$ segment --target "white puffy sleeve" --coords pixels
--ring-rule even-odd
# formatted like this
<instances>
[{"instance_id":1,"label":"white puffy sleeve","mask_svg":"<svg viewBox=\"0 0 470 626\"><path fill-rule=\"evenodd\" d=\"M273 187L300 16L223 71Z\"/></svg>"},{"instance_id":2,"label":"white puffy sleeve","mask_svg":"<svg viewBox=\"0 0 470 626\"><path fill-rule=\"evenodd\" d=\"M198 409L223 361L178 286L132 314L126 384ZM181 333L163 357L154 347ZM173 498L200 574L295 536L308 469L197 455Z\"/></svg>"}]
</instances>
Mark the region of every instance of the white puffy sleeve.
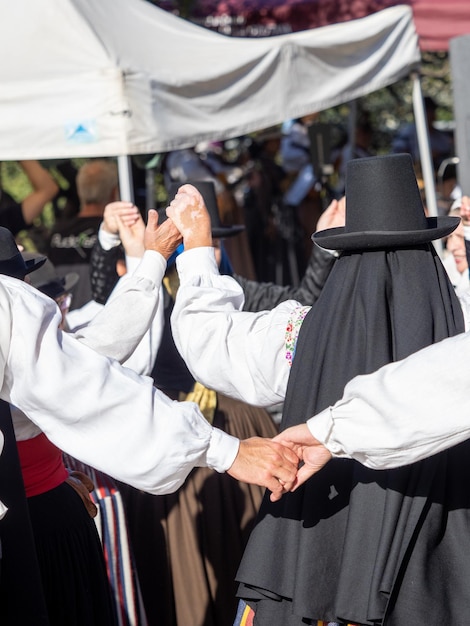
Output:
<instances>
[{"instance_id":1,"label":"white puffy sleeve","mask_svg":"<svg viewBox=\"0 0 470 626\"><path fill-rule=\"evenodd\" d=\"M255 313L242 311L243 293L239 284L231 277L219 275L213 248L196 248L184 252L176 259L180 282L171 320L174 339L177 347L195 379L212 389L254 405L267 407L277 405L284 400L291 363L286 356L286 336L290 317L299 305L295 300L282 303L273 310Z\"/></svg>"}]
</instances>

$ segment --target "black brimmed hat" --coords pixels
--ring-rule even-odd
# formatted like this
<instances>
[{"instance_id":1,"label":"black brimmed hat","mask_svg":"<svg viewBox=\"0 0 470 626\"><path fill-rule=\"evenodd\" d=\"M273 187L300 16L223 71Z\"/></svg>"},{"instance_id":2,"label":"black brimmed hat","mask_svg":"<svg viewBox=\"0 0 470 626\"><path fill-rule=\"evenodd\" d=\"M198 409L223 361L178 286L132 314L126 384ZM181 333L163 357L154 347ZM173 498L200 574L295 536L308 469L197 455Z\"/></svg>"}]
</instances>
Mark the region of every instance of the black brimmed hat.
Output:
<instances>
[{"instance_id":1,"label":"black brimmed hat","mask_svg":"<svg viewBox=\"0 0 470 626\"><path fill-rule=\"evenodd\" d=\"M426 217L413 167L412 157L408 154L395 154L391 155L358 159L348 161L346 173L346 222L344 227L327 229L319 231L312 236L313 241L323 248L338 250L362 250L382 248L396 248L427 243L449 235L459 224L461 218L448 216L436 217Z\"/></svg>"},{"instance_id":2,"label":"black brimmed hat","mask_svg":"<svg viewBox=\"0 0 470 626\"><path fill-rule=\"evenodd\" d=\"M63 276L59 276L54 266L50 260L46 258L45 262L30 278L31 284L40 291L53 299L55 299L66 293L70 293L79 280L79 274L75 272L70 272ZM23 251L22 255L26 263L33 257L33 253Z\"/></svg>"},{"instance_id":3,"label":"black brimmed hat","mask_svg":"<svg viewBox=\"0 0 470 626\"><path fill-rule=\"evenodd\" d=\"M38 254L33 254L31 259L25 260L19 250L13 235L7 228L0 227L0 274L8 275L15 278L22 279L28 274L40 268L46 262L46 257Z\"/></svg>"}]
</instances>

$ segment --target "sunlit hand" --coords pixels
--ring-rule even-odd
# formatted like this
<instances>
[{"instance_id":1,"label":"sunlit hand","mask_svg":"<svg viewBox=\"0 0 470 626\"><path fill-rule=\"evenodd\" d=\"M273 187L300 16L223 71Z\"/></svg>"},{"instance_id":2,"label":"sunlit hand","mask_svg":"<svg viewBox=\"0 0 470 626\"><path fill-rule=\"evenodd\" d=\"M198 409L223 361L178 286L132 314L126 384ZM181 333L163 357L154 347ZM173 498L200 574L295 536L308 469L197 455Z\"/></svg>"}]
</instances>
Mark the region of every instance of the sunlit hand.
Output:
<instances>
[{"instance_id":1,"label":"sunlit hand","mask_svg":"<svg viewBox=\"0 0 470 626\"><path fill-rule=\"evenodd\" d=\"M141 217L139 210L132 202L117 201L107 204L104 210L102 226L104 230L110 233L118 234L119 230L119 226L116 220L116 216L118 216L123 224L127 226L131 226Z\"/></svg>"},{"instance_id":2,"label":"sunlit hand","mask_svg":"<svg viewBox=\"0 0 470 626\"><path fill-rule=\"evenodd\" d=\"M195 187L189 184L186 184L180 187L175 197L166 210L167 215L174 223L183 236L184 246L186 250L195 247L212 246L211 224L210 217L201 194Z\"/></svg>"},{"instance_id":3,"label":"sunlit hand","mask_svg":"<svg viewBox=\"0 0 470 626\"><path fill-rule=\"evenodd\" d=\"M346 201L344 196L339 200L333 200L321 215L316 226L316 231L339 227L343 227L345 224Z\"/></svg>"},{"instance_id":4,"label":"sunlit hand","mask_svg":"<svg viewBox=\"0 0 470 626\"><path fill-rule=\"evenodd\" d=\"M303 463L297 472L297 476L291 489L289 490L294 491L308 479L322 468L332 457L328 449L316 439L312 435L306 424L302 424L288 428L275 437L274 441L282 443L292 449ZM279 500L283 493L290 489L284 488L284 491L271 494L271 501Z\"/></svg>"},{"instance_id":5,"label":"sunlit hand","mask_svg":"<svg viewBox=\"0 0 470 626\"><path fill-rule=\"evenodd\" d=\"M158 212L154 209L148 210L148 219L144 234L144 245L146 250L154 250L160 253L167 260L176 249L182 240L181 234L173 222L169 219L165 220L160 226L158 223Z\"/></svg>"},{"instance_id":6,"label":"sunlit hand","mask_svg":"<svg viewBox=\"0 0 470 626\"><path fill-rule=\"evenodd\" d=\"M265 487L272 492L271 498L279 499L285 491L289 491L293 487L296 477L299 459L296 453L288 447L269 439L258 437L252 437L241 442L238 454L228 473L233 477L244 482Z\"/></svg>"},{"instance_id":7,"label":"sunlit hand","mask_svg":"<svg viewBox=\"0 0 470 626\"><path fill-rule=\"evenodd\" d=\"M118 231L121 242L127 256L141 258L145 251L144 240L145 228L145 224L139 211L138 219L132 223L130 220L124 221L118 213L116 213L114 218L118 226Z\"/></svg>"}]
</instances>

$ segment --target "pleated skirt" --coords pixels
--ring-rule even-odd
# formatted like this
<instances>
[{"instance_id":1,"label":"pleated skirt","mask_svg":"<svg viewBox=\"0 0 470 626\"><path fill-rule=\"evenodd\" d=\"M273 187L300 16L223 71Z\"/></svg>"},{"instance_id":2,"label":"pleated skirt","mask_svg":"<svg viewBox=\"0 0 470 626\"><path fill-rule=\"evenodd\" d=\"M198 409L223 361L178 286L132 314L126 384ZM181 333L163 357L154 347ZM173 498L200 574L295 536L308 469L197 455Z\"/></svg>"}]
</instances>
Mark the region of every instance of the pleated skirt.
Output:
<instances>
[{"instance_id":1,"label":"pleated skirt","mask_svg":"<svg viewBox=\"0 0 470 626\"><path fill-rule=\"evenodd\" d=\"M39 563L46 602L51 626L117 626L102 548L94 521L89 515L79 495L68 484L64 483L43 494L28 498L28 504Z\"/></svg>"}]
</instances>

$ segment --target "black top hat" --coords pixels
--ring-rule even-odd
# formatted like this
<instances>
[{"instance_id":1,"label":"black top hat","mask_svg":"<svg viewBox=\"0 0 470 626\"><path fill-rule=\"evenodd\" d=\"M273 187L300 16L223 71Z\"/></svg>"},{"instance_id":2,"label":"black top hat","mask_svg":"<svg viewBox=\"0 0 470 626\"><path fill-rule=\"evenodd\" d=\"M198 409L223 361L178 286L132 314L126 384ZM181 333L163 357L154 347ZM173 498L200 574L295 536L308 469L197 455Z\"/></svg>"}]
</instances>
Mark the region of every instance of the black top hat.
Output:
<instances>
[{"instance_id":1,"label":"black top hat","mask_svg":"<svg viewBox=\"0 0 470 626\"><path fill-rule=\"evenodd\" d=\"M0 227L0 273L9 276L20 279L24 279L25 275L38 269L45 263L46 257L36 254L31 258L26 261L23 257L19 250L13 235L7 228Z\"/></svg>"},{"instance_id":2,"label":"black top hat","mask_svg":"<svg viewBox=\"0 0 470 626\"><path fill-rule=\"evenodd\" d=\"M184 184L189 184L195 187L202 196L211 219L212 231L213 238L224 238L233 236L245 229L244 225L222 225L218 209L217 197L213 181L197 181L189 180L184 183L171 183L168 189L168 204L173 200L177 193L179 188Z\"/></svg>"},{"instance_id":3,"label":"black top hat","mask_svg":"<svg viewBox=\"0 0 470 626\"><path fill-rule=\"evenodd\" d=\"M67 273L64 277L59 276L54 266L50 260L46 258L44 263L30 278L32 285L40 291L50 297L55 299L66 293L70 292L79 280L79 274L74 272ZM23 252L22 255L26 262L33 258L34 254L30 252Z\"/></svg>"},{"instance_id":4,"label":"black top hat","mask_svg":"<svg viewBox=\"0 0 470 626\"><path fill-rule=\"evenodd\" d=\"M407 153L351 160L347 163L346 178L346 222L345 227L327 229L315 233L312 237L313 241L323 248L340 250L353 250L387 248L397 248L426 243L448 235L458 226L461 218L448 216L438 217L426 217L421 199L411 156Z\"/></svg>"}]
</instances>

